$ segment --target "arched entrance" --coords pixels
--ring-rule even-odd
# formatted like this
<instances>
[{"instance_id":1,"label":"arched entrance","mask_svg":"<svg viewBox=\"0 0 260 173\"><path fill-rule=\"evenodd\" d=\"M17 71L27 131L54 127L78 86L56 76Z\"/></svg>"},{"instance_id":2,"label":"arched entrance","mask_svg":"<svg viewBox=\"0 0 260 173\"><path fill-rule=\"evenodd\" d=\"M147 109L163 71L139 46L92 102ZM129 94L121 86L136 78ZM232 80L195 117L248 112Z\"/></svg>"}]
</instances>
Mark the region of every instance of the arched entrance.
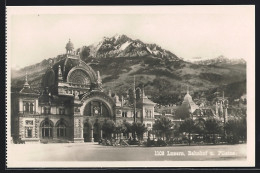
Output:
<instances>
[{"instance_id":1,"label":"arched entrance","mask_svg":"<svg viewBox=\"0 0 260 173\"><path fill-rule=\"evenodd\" d=\"M80 107L80 111L83 116L84 125L83 132L83 137L85 142L97 142L101 139L103 134L102 133L101 126L102 122L106 119L114 120L115 116L114 113L114 109L115 105L113 100L104 93L98 91L94 91L89 94L84 95L81 101L84 102L81 108Z\"/></svg>"},{"instance_id":2,"label":"arched entrance","mask_svg":"<svg viewBox=\"0 0 260 173\"><path fill-rule=\"evenodd\" d=\"M94 142L98 142L102 137L101 136L101 126L99 122L96 122L93 126L93 134Z\"/></svg>"},{"instance_id":3,"label":"arched entrance","mask_svg":"<svg viewBox=\"0 0 260 173\"><path fill-rule=\"evenodd\" d=\"M87 123L84 123L83 134L84 142L91 142L91 124L89 122L85 122Z\"/></svg>"}]
</instances>

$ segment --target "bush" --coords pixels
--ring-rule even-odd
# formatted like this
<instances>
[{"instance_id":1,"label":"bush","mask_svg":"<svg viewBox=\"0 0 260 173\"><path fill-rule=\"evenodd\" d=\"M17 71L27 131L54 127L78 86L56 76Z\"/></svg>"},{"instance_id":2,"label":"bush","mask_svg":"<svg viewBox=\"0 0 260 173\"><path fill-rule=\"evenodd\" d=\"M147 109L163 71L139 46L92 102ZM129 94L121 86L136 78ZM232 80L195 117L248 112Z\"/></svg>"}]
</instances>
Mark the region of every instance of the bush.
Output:
<instances>
[{"instance_id":1,"label":"bush","mask_svg":"<svg viewBox=\"0 0 260 173\"><path fill-rule=\"evenodd\" d=\"M128 140L128 144L131 145L139 145L139 141L135 140Z\"/></svg>"},{"instance_id":2,"label":"bush","mask_svg":"<svg viewBox=\"0 0 260 173\"><path fill-rule=\"evenodd\" d=\"M146 146L149 147L155 146L156 144L157 143L153 140L147 140Z\"/></svg>"},{"instance_id":3,"label":"bush","mask_svg":"<svg viewBox=\"0 0 260 173\"><path fill-rule=\"evenodd\" d=\"M167 143L161 139L158 139L157 143L156 141L156 146L160 146L158 147L163 146L167 146Z\"/></svg>"},{"instance_id":4,"label":"bush","mask_svg":"<svg viewBox=\"0 0 260 173\"><path fill-rule=\"evenodd\" d=\"M227 143L232 144L238 144L239 142L239 137L235 135L236 136L228 136L227 139Z\"/></svg>"}]
</instances>

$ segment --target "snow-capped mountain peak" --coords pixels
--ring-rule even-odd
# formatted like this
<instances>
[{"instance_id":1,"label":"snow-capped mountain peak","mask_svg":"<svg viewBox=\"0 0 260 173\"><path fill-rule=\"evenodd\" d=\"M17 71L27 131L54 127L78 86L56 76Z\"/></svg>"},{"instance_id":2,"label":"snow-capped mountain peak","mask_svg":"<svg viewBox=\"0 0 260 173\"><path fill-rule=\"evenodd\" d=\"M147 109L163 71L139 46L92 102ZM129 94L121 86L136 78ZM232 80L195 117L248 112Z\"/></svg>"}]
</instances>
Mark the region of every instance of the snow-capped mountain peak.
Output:
<instances>
[{"instance_id":1,"label":"snow-capped mountain peak","mask_svg":"<svg viewBox=\"0 0 260 173\"><path fill-rule=\"evenodd\" d=\"M196 64L207 65L213 65L228 64L234 65L237 64L246 64L246 61L243 59L242 58L238 59L234 59L228 58L222 55L219 56L215 58L209 59L204 59L200 58L201 60L192 61L192 63Z\"/></svg>"},{"instance_id":2,"label":"snow-capped mountain peak","mask_svg":"<svg viewBox=\"0 0 260 173\"><path fill-rule=\"evenodd\" d=\"M180 60L178 57L169 51L163 49L159 46L155 44L146 44L139 40L134 40L123 34L119 35L120 34L117 34L111 37L103 37L103 39L99 42L95 44L93 44L89 46L85 46L85 49L80 49L85 51L89 51L89 53L85 53L88 55L94 58L104 58L115 57L113 58L120 57L141 57L151 55L160 58L167 58L167 59L176 61ZM88 57L84 57L82 58L86 58Z\"/></svg>"}]
</instances>

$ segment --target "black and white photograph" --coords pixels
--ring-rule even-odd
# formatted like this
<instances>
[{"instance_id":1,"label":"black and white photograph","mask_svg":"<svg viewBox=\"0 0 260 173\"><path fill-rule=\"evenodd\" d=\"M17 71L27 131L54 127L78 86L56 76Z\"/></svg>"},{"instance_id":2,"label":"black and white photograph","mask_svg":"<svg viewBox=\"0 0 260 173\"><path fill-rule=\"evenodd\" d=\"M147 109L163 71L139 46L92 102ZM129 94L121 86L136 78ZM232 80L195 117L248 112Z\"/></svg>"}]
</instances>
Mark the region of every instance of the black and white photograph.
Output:
<instances>
[{"instance_id":1,"label":"black and white photograph","mask_svg":"<svg viewBox=\"0 0 260 173\"><path fill-rule=\"evenodd\" d=\"M182 6L164 5L160 6L6 6L6 24L7 100L6 104L7 116L6 126L7 132L6 140L7 168L51 168L56 167L69 168L138 167L255 167L255 7L251 5L206 5L198 6L186 5Z\"/></svg>"}]
</instances>

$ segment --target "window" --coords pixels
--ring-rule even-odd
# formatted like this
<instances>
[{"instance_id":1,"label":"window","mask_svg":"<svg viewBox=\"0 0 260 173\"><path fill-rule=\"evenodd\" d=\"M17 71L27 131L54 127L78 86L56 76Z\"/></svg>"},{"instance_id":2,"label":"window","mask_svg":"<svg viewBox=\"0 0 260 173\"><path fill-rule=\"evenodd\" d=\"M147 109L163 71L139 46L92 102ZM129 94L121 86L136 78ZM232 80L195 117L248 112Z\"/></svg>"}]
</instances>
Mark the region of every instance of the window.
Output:
<instances>
[{"instance_id":1,"label":"window","mask_svg":"<svg viewBox=\"0 0 260 173\"><path fill-rule=\"evenodd\" d=\"M32 129L27 129L27 136L28 138L32 138Z\"/></svg>"},{"instance_id":2,"label":"window","mask_svg":"<svg viewBox=\"0 0 260 173\"><path fill-rule=\"evenodd\" d=\"M53 130L52 132L53 128L52 130L53 127L50 121L49 120L45 120L42 125L42 137L44 138L48 138L53 136L52 134Z\"/></svg>"},{"instance_id":3,"label":"window","mask_svg":"<svg viewBox=\"0 0 260 173\"><path fill-rule=\"evenodd\" d=\"M32 103L30 103L30 113L33 113L34 111L34 104Z\"/></svg>"},{"instance_id":4,"label":"window","mask_svg":"<svg viewBox=\"0 0 260 173\"><path fill-rule=\"evenodd\" d=\"M122 112L122 117L127 117L127 112Z\"/></svg>"},{"instance_id":5,"label":"window","mask_svg":"<svg viewBox=\"0 0 260 173\"><path fill-rule=\"evenodd\" d=\"M59 108L59 113L60 115L64 115L65 113L65 108Z\"/></svg>"},{"instance_id":6,"label":"window","mask_svg":"<svg viewBox=\"0 0 260 173\"><path fill-rule=\"evenodd\" d=\"M44 114L50 114L50 107L46 107L45 105L44 110Z\"/></svg>"},{"instance_id":7,"label":"window","mask_svg":"<svg viewBox=\"0 0 260 173\"><path fill-rule=\"evenodd\" d=\"M29 112L29 103L27 101L25 104L25 112Z\"/></svg>"},{"instance_id":8,"label":"window","mask_svg":"<svg viewBox=\"0 0 260 173\"><path fill-rule=\"evenodd\" d=\"M58 125L57 128L57 137L66 137L66 127L65 123L61 121Z\"/></svg>"},{"instance_id":9,"label":"window","mask_svg":"<svg viewBox=\"0 0 260 173\"><path fill-rule=\"evenodd\" d=\"M151 127L151 124L149 123L148 122L147 127Z\"/></svg>"},{"instance_id":10,"label":"window","mask_svg":"<svg viewBox=\"0 0 260 173\"><path fill-rule=\"evenodd\" d=\"M24 102L23 105L23 109L24 113L28 113L33 114L34 112L34 103L26 102Z\"/></svg>"},{"instance_id":11,"label":"window","mask_svg":"<svg viewBox=\"0 0 260 173\"><path fill-rule=\"evenodd\" d=\"M32 127L25 127L25 137L28 138L32 138Z\"/></svg>"},{"instance_id":12,"label":"window","mask_svg":"<svg viewBox=\"0 0 260 173\"><path fill-rule=\"evenodd\" d=\"M33 120L26 120L25 123L27 125L33 125Z\"/></svg>"}]
</instances>

